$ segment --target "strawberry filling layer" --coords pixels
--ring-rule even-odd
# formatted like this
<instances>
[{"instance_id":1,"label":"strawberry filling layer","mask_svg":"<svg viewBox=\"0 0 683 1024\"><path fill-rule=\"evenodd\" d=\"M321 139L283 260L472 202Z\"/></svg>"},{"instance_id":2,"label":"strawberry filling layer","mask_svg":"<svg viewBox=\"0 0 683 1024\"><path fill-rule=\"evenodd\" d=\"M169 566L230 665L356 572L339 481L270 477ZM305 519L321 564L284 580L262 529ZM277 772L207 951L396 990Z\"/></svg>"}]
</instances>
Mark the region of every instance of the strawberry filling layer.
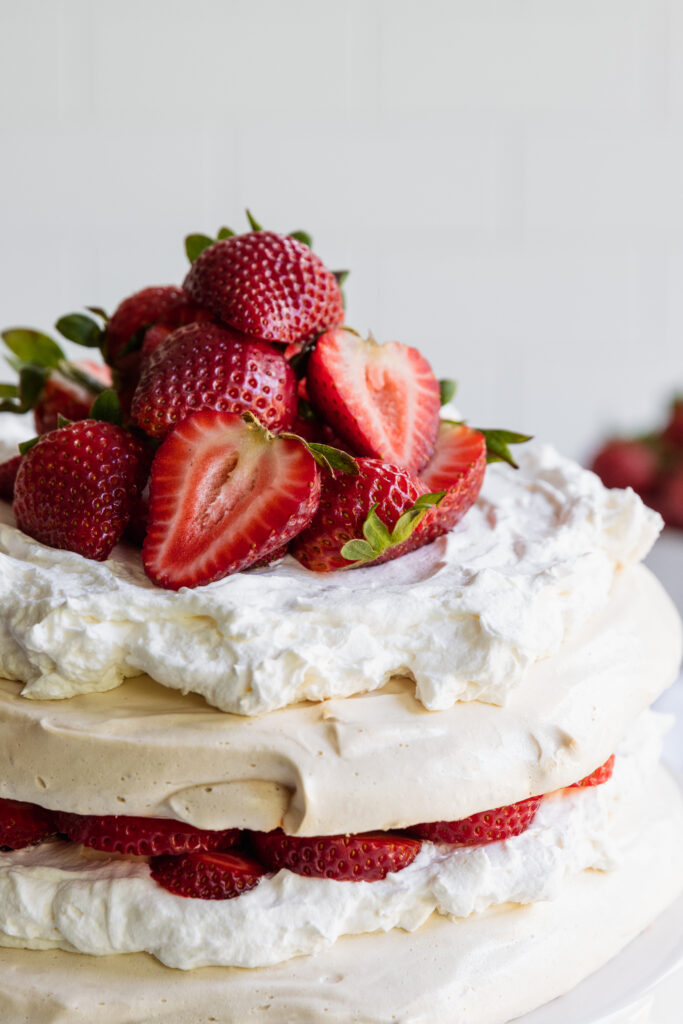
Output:
<instances>
[{"instance_id":1,"label":"strawberry filling layer","mask_svg":"<svg viewBox=\"0 0 683 1024\"><path fill-rule=\"evenodd\" d=\"M163 887L180 896L217 900L233 898L257 885L263 875L285 868L299 875L345 881L377 881L408 866L419 853L423 840L455 846L479 846L516 837L530 827L544 797L538 796L508 806L480 812L460 821L422 823L400 831L312 837L292 837L278 829L272 832L247 832L234 828L220 831L202 830L175 820L111 816L94 817L45 809L35 804L12 800L0 800L0 846L15 851L58 835L65 839L106 853L149 857L151 876ZM606 783L613 773L614 755L603 765L567 789L592 787Z\"/></svg>"}]
</instances>

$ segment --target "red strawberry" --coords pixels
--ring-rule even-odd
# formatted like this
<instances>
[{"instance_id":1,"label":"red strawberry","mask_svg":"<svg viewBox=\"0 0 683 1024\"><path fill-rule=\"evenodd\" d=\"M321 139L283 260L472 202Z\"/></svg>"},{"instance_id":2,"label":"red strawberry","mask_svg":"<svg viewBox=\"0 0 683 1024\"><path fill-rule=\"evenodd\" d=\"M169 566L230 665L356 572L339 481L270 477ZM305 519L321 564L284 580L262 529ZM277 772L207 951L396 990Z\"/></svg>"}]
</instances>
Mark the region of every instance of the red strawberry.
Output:
<instances>
[{"instance_id":1,"label":"red strawberry","mask_svg":"<svg viewBox=\"0 0 683 1024\"><path fill-rule=\"evenodd\" d=\"M107 325L106 340L106 356L108 364L116 366L125 354L124 350L134 343L134 336L144 329L160 323L173 328L193 322L197 317L198 311L184 290L175 286L156 286L146 288L123 300L112 315ZM141 348L142 337L136 348Z\"/></svg>"},{"instance_id":2,"label":"red strawberry","mask_svg":"<svg viewBox=\"0 0 683 1024\"><path fill-rule=\"evenodd\" d=\"M349 331L338 329L324 334L318 341L307 365L307 389L312 403L326 422L359 454L379 458L413 471L421 470L433 453L439 423L440 387L428 363L417 350L393 341L380 346L372 337L366 340Z\"/></svg>"},{"instance_id":3,"label":"red strawberry","mask_svg":"<svg viewBox=\"0 0 683 1024\"><path fill-rule=\"evenodd\" d=\"M150 862L150 874L162 887L179 896L202 899L223 900L233 898L255 887L265 871L261 864L239 853L220 853L198 852L178 856L168 855L153 857Z\"/></svg>"},{"instance_id":4,"label":"red strawberry","mask_svg":"<svg viewBox=\"0 0 683 1024\"><path fill-rule=\"evenodd\" d=\"M108 816L94 816L60 812L56 817L59 831L67 835L72 841L100 851L137 855L183 854L192 852L224 850L233 846L239 841L240 831L235 828L217 831L197 829L185 823L169 819L160 819L112 815Z\"/></svg>"},{"instance_id":5,"label":"red strawberry","mask_svg":"<svg viewBox=\"0 0 683 1024\"><path fill-rule=\"evenodd\" d=\"M683 529L683 468L677 468L663 475L659 480L651 502L654 507L660 512L667 526Z\"/></svg>"},{"instance_id":6,"label":"red strawberry","mask_svg":"<svg viewBox=\"0 0 683 1024\"><path fill-rule=\"evenodd\" d=\"M341 291L335 277L307 245L289 236L263 231L254 231L217 242L205 249L194 262L184 282L184 287L194 301L211 312L223 323L253 337L289 344L305 339L343 322L344 312Z\"/></svg>"},{"instance_id":7,"label":"red strawberry","mask_svg":"<svg viewBox=\"0 0 683 1024\"><path fill-rule=\"evenodd\" d=\"M418 824L407 829L409 834L428 841L463 846L482 845L510 838L521 834L529 828L541 803L542 797L538 796L503 807L478 813L457 821L443 821Z\"/></svg>"},{"instance_id":8,"label":"red strawberry","mask_svg":"<svg viewBox=\"0 0 683 1024\"><path fill-rule=\"evenodd\" d=\"M140 378L131 407L132 420L151 436L163 436L190 413L204 409L238 413L250 411L271 430L276 432L291 426L296 415L297 403L295 374L280 353L271 344L247 338L230 329L208 324L193 324L175 331L143 364Z\"/></svg>"},{"instance_id":9,"label":"red strawberry","mask_svg":"<svg viewBox=\"0 0 683 1024\"><path fill-rule=\"evenodd\" d=\"M132 501L130 518L124 534L126 540L141 549L143 545L147 529L149 510L148 501L148 497L144 494L142 494Z\"/></svg>"},{"instance_id":10,"label":"red strawberry","mask_svg":"<svg viewBox=\"0 0 683 1024\"><path fill-rule=\"evenodd\" d=\"M174 330L174 328L161 324L155 324L145 332L141 353L141 361L149 358Z\"/></svg>"},{"instance_id":11,"label":"red strawberry","mask_svg":"<svg viewBox=\"0 0 683 1024\"><path fill-rule=\"evenodd\" d=\"M566 788L582 788L596 786L603 784L609 780L613 773L615 759L615 755L611 755L605 763L597 768L595 771L583 779Z\"/></svg>"},{"instance_id":12,"label":"red strawberry","mask_svg":"<svg viewBox=\"0 0 683 1024\"><path fill-rule=\"evenodd\" d=\"M121 537L130 517L132 504L145 484L149 457L138 441L121 428L110 423L91 420L83 420L57 429L43 436L22 458L16 479L13 507L18 526L27 534L52 547L70 550L97 560L105 560Z\"/></svg>"},{"instance_id":13,"label":"red strawberry","mask_svg":"<svg viewBox=\"0 0 683 1024\"><path fill-rule=\"evenodd\" d=\"M423 495L429 492L427 486L410 472L380 460L361 458L357 460L360 472L357 476L325 474L318 510L310 526L298 535L291 546L291 552L305 567L314 571L329 571L349 566L354 558L342 557L341 550L349 542L364 536L364 524L375 505L375 515L391 534L401 517ZM386 549L382 560L397 557L411 548L403 544ZM407 543L414 542L419 525Z\"/></svg>"},{"instance_id":14,"label":"red strawberry","mask_svg":"<svg viewBox=\"0 0 683 1024\"><path fill-rule=\"evenodd\" d=\"M418 841L388 832L311 837L291 837L278 829L269 833L255 832L250 834L250 840L258 858L272 870L287 869L299 875L334 879L340 881L377 881L408 866L415 858L422 844Z\"/></svg>"},{"instance_id":15,"label":"red strawberry","mask_svg":"<svg viewBox=\"0 0 683 1024\"><path fill-rule=\"evenodd\" d=\"M0 464L0 499L10 502L13 500L16 476L23 456L18 455Z\"/></svg>"},{"instance_id":16,"label":"red strawberry","mask_svg":"<svg viewBox=\"0 0 683 1024\"><path fill-rule=\"evenodd\" d=\"M0 847L8 847L12 849L20 849L37 843L57 833L57 828L52 813L34 804L10 799L0 799Z\"/></svg>"},{"instance_id":17,"label":"red strawberry","mask_svg":"<svg viewBox=\"0 0 683 1024\"><path fill-rule=\"evenodd\" d=\"M440 424L434 453L428 464L418 476L430 492L447 491L435 509L427 515L419 527L421 538L426 537L430 542L453 528L476 501L483 483L487 462L487 447L485 435L463 424L456 424L445 421Z\"/></svg>"},{"instance_id":18,"label":"red strawberry","mask_svg":"<svg viewBox=\"0 0 683 1024\"><path fill-rule=\"evenodd\" d=\"M669 421L663 433L663 437L672 444L677 447L683 449L683 398L679 397L674 400L672 404Z\"/></svg>"},{"instance_id":19,"label":"red strawberry","mask_svg":"<svg viewBox=\"0 0 683 1024\"><path fill-rule=\"evenodd\" d=\"M37 433L42 434L57 428L60 416L72 421L79 421L89 417L91 407L98 392L86 385L85 381L77 383L58 370L52 370L34 406L34 420ZM108 366L90 361L81 361L67 365L89 377L105 388L112 386L111 372Z\"/></svg>"},{"instance_id":20,"label":"red strawberry","mask_svg":"<svg viewBox=\"0 0 683 1024\"><path fill-rule=\"evenodd\" d=\"M256 564L281 547L310 523L319 502L320 476L312 455L299 440L272 436L256 422L248 424L237 414L207 410L189 416L165 438L155 457L151 473L148 529L142 556L147 574L155 583L171 589L208 583Z\"/></svg>"},{"instance_id":21,"label":"red strawberry","mask_svg":"<svg viewBox=\"0 0 683 1024\"><path fill-rule=\"evenodd\" d=\"M591 468L599 476L606 487L613 488L622 488L631 487L639 493L647 492L655 484L658 466L657 454L649 445L637 440L617 440L609 441L594 458Z\"/></svg>"}]
</instances>

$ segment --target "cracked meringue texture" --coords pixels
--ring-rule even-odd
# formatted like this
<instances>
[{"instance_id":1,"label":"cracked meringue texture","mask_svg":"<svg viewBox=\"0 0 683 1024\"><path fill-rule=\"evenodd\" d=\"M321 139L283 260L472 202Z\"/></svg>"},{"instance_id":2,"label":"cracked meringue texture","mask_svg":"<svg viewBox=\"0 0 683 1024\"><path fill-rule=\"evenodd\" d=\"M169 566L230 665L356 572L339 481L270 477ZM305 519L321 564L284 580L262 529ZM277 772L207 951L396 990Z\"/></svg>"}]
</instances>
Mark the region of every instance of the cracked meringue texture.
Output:
<instances>
[{"instance_id":1,"label":"cracked meringue texture","mask_svg":"<svg viewBox=\"0 0 683 1024\"><path fill-rule=\"evenodd\" d=\"M481 700L503 705L531 665L558 650L566 634L587 621L606 605L617 570L645 557L661 528L661 519L631 491L606 490L596 476L546 446L527 446L519 450L519 472L499 463L489 467L480 500L451 533L415 552L384 565L328 574L311 573L289 556L274 566L237 574L206 586L172 592L155 587L145 576L138 553L121 544L105 564L46 547L15 529L9 506L0 508L0 596L4 611L0 628L0 675L24 682L23 696L48 700L113 688L129 677L145 673L168 688L199 693L216 708L242 715L256 715L301 701L343 697L378 689L396 674L413 680L417 699L429 710L449 709L457 701Z\"/></svg>"},{"instance_id":2,"label":"cracked meringue texture","mask_svg":"<svg viewBox=\"0 0 683 1024\"><path fill-rule=\"evenodd\" d=\"M327 949L342 936L401 928L410 932L422 926L433 913L459 919L504 903L526 904L557 897L566 879L586 869L612 870L624 856L614 829L624 817L631 828L643 818L642 797L644 786L654 775L669 717L646 711L634 725L618 751L613 777L602 786L552 794L544 799L530 828L518 837L484 846L459 848L425 842L412 864L378 882L338 882L328 879L310 879L282 870L261 880L255 888L233 900L215 901L176 897L152 881L147 862L141 858L92 856L76 845L50 841L36 847L0 855L0 944L37 949L56 948L101 956L146 951L171 968L190 969L207 966L259 967Z\"/></svg>"}]
</instances>

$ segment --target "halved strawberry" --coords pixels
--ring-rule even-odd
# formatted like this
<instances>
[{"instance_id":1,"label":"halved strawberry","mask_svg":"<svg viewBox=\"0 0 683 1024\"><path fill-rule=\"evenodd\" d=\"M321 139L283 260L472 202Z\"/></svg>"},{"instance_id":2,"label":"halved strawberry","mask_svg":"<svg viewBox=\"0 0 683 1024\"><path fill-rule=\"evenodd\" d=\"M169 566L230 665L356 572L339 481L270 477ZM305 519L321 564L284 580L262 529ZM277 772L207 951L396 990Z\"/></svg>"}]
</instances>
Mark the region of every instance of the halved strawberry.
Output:
<instances>
[{"instance_id":1,"label":"halved strawberry","mask_svg":"<svg viewBox=\"0 0 683 1024\"><path fill-rule=\"evenodd\" d=\"M429 492L446 492L443 498L420 526L420 537L426 537L431 541L453 528L475 502L481 490L487 465L487 446L484 434L465 425L444 421L440 424L433 456L418 476Z\"/></svg>"},{"instance_id":2,"label":"halved strawberry","mask_svg":"<svg viewBox=\"0 0 683 1024\"><path fill-rule=\"evenodd\" d=\"M289 344L306 339L343 322L344 314L342 295L336 278L306 244L290 236L259 230L217 241L202 251L193 264L184 282L184 288L197 304L206 308L224 324L253 337Z\"/></svg>"},{"instance_id":3,"label":"halved strawberry","mask_svg":"<svg viewBox=\"0 0 683 1024\"><path fill-rule=\"evenodd\" d=\"M134 855L182 854L191 852L224 850L234 846L239 841L240 830L236 828L216 831L199 829L177 820L114 815L97 816L60 812L56 816L59 831L68 836L72 841L100 851Z\"/></svg>"},{"instance_id":4,"label":"halved strawberry","mask_svg":"<svg viewBox=\"0 0 683 1024\"><path fill-rule=\"evenodd\" d=\"M150 862L150 875L162 886L176 895L191 898L221 900L233 898L255 887L266 871L262 865L238 852L230 853L197 852L178 856L168 855L153 857Z\"/></svg>"},{"instance_id":5,"label":"halved strawberry","mask_svg":"<svg viewBox=\"0 0 683 1024\"><path fill-rule=\"evenodd\" d=\"M37 843L57 833L57 827L52 813L32 803L7 799L0 799L0 847L7 847L11 849L20 849Z\"/></svg>"},{"instance_id":6,"label":"halved strawberry","mask_svg":"<svg viewBox=\"0 0 683 1024\"><path fill-rule=\"evenodd\" d=\"M414 825L406 830L411 836L437 843L444 843L460 846L482 845L507 839L521 834L529 828L540 806L542 797L538 796L506 806L474 814L464 819L453 821L441 821Z\"/></svg>"},{"instance_id":7,"label":"halved strawberry","mask_svg":"<svg viewBox=\"0 0 683 1024\"><path fill-rule=\"evenodd\" d=\"M151 436L161 437L189 414L205 408L237 413L250 411L269 429L275 432L291 427L297 412L296 379L294 373L279 351L270 344L248 338L231 329L209 324L195 323L177 330L142 361L140 379L130 408L133 422Z\"/></svg>"},{"instance_id":8,"label":"halved strawberry","mask_svg":"<svg viewBox=\"0 0 683 1024\"><path fill-rule=\"evenodd\" d=\"M439 423L440 387L427 361L416 349L394 342L380 345L371 337L366 340L347 330L336 329L320 337L308 361L306 382L311 402L326 422L359 454L379 458L412 471L421 470L433 453Z\"/></svg>"},{"instance_id":9,"label":"halved strawberry","mask_svg":"<svg viewBox=\"0 0 683 1024\"><path fill-rule=\"evenodd\" d=\"M147 574L157 584L172 589L212 582L259 562L286 543L310 523L320 498L320 475L313 457L299 439L273 436L256 422L247 423L237 414L205 410L187 417L162 443L153 462L150 483L149 520L142 556Z\"/></svg>"},{"instance_id":10,"label":"halved strawberry","mask_svg":"<svg viewBox=\"0 0 683 1024\"><path fill-rule=\"evenodd\" d=\"M612 777L615 760L615 755L611 755L605 763L597 768L594 772L578 782L571 784L568 788L583 788L601 785L608 781Z\"/></svg>"},{"instance_id":11,"label":"halved strawberry","mask_svg":"<svg viewBox=\"0 0 683 1024\"><path fill-rule=\"evenodd\" d=\"M414 860L421 847L421 842L390 832L386 832L310 837L291 837L279 829L268 833L254 832L250 834L250 842L258 858L272 870L287 869L300 875L334 879L340 881L374 881L384 879L387 874L402 870Z\"/></svg>"}]
</instances>

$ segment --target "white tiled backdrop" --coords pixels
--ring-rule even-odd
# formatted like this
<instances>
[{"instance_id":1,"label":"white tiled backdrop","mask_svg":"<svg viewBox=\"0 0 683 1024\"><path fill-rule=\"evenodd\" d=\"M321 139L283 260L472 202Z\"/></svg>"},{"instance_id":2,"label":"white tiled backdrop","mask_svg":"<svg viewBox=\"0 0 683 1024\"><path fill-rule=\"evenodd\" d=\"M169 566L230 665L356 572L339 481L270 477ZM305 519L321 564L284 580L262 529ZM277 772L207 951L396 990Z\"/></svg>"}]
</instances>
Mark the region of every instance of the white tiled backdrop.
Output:
<instances>
[{"instance_id":1,"label":"white tiled backdrop","mask_svg":"<svg viewBox=\"0 0 683 1024\"><path fill-rule=\"evenodd\" d=\"M439 373L460 379L460 407L476 425L506 425L550 438L572 454L583 456L602 430L648 426L675 387L683 388L683 0L116 0L0 0L0 324L30 323L47 329L59 315L88 302L112 306L142 285L180 281L186 267L181 238L186 232L243 225L246 204L269 228L312 230L319 253L333 267L349 267L349 322L383 340L394 338L422 347Z\"/></svg>"}]
</instances>

